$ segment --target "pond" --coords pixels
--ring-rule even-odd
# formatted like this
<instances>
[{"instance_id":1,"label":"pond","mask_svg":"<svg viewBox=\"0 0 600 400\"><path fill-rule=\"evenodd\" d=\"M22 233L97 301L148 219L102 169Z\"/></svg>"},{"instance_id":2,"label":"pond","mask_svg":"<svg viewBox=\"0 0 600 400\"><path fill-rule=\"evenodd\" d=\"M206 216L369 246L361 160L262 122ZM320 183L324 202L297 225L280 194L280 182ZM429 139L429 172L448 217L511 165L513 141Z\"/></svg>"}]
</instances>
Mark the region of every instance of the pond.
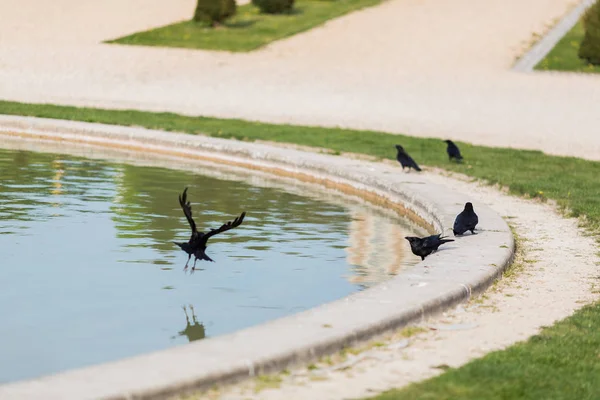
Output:
<instances>
[{"instance_id":1,"label":"pond","mask_svg":"<svg viewBox=\"0 0 600 400\"><path fill-rule=\"evenodd\" d=\"M0 316L0 382L15 381L158 350L212 336L221 335L333 301L387 279L404 267L419 262L412 256L404 236L420 229L397 215L354 198L302 182L199 163L171 169L60 154L0 149ZM248 215L240 227L211 238L207 252L215 263L199 261L194 275L182 271L188 256L171 242L188 240L190 230L176 198L185 186L200 230L215 228L246 210Z\"/></svg>"}]
</instances>

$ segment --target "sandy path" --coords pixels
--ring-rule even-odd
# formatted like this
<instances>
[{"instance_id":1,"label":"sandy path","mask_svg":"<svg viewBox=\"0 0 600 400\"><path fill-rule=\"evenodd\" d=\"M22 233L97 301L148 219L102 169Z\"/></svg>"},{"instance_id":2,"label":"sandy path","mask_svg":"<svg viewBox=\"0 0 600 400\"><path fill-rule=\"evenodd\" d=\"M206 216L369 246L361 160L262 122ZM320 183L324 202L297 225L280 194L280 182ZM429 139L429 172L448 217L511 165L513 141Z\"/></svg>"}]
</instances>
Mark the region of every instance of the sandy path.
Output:
<instances>
[{"instance_id":1,"label":"sandy path","mask_svg":"<svg viewBox=\"0 0 600 400\"><path fill-rule=\"evenodd\" d=\"M14 0L0 0L0 99L120 108L132 108L304 124L377 129L423 136L447 136L479 144L539 149L552 153L600 159L600 115L595 108L600 100L600 76L589 76L511 73L507 68L534 31L539 31L568 10L573 0L490 0L483 3L476 0L391 0L379 6L336 19L321 28L275 43L263 50L247 54L138 47L99 44L100 40L190 17L193 0L172 1L167 9L158 1L131 0L122 4L113 0L85 6L74 0L61 0L61 14L52 11L29 0L16 7ZM97 15L107 16L100 23Z\"/></svg>"},{"instance_id":2,"label":"sandy path","mask_svg":"<svg viewBox=\"0 0 600 400\"><path fill-rule=\"evenodd\" d=\"M171 0L167 2L160 0L105 0L97 2L91 1L61 0L50 1L24 0L0 0L0 46L48 47L53 48L76 44L96 45L104 40L160 26L191 17L195 4L195 0Z\"/></svg>"},{"instance_id":3,"label":"sandy path","mask_svg":"<svg viewBox=\"0 0 600 400\"><path fill-rule=\"evenodd\" d=\"M517 259L517 263L525 262L525 268L514 278L502 280L497 286L486 292L483 300L475 300L421 324L427 331L407 339L379 340L392 348L375 348L359 354L363 359L344 371L334 371L336 365L319 364L319 368L310 371L306 369L292 371L292 375L284 377L280 388L263 390L256 394L254 383L248 383L209 394L198 398L286 400L315 400L360 398L427 378L444 372L435 366L445 365L456 367L496 349L501 349L537 333L540 327L549 325L570 315L584 304L599 298L591 289L593 284L598 285L596 247L593 239L585 236L575 219L563 219L551 205L509 196L493 188L428 173L428 178L440 184L448 185L460 191L472 193L475 210L478 203L485 203L510 220L517 233L525 240L523 244L524 253ZM481 221L480 227L485 230L485 221Z\"/></svg>"}]
</instances>

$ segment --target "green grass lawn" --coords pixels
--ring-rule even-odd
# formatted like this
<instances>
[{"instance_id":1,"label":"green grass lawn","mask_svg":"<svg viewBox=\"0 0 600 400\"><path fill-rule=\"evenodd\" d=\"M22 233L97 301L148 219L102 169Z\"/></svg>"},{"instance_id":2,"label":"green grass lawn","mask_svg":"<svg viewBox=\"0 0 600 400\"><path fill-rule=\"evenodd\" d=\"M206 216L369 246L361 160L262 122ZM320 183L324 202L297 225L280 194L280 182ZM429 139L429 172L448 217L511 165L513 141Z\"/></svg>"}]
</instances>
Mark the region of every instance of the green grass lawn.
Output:
<instances>
[{"instance_id":1,"label":"green grass lawn","mask_svg":"<svg viewBox=\"0 0 600 400\"><path fill-rule=\"evenodd\" d=\"M154 46L173 47L241 52L253 50L272 42L310 29L322 24L331 19L362 8L378 4L383 0L296 0L294 10L288 14L277 15L261 14L257 8L251 4L239 6L236 15L229 19L221 26L217 28L210 28L203 24L194 22L190 20L181 22L147 31L137 33L121 38L109 41L107 43Z\"/></svg>"},{"instance_id":2,"label":"green grass lawn","mask_svg":"<svg viewBox=\"0 0 600 400\"><path fill-rule=\"evenodd\" d=\"M551 70L560 71L583 72L600 73L600 66L596 66L589 64L578 57L579 46L584 36L583 22L579 21L557 44L551 51L535 68L537 70Z\"/></svg>"},{"instance_id":3,"label":"green grass lawn","mask_svg":"<svg viewBox=\"0 0 600 400\"><path fill-rule=\"evenodd\" d=\"M337 152L361 153L385 159L395 159L394 144L399 143L420 163L426 166L440 167L509 187L513 194L556 200L564 209L567 215L586 217L585 223L596 235L600 230L600 163L569 157L550 156L541 152L476 146L458 142L465 159L464 164L449 163L445 151L445 143L441 139L426 139L380 132L258 123L249 121L185 116L169 113L155 113L126 110L121 111L9 102L0 101L0 114L22 115L143 127L242 140L264 140L327 148ZM559 323L526 342L511 347L507 350L493 353L455 370L450 370L437 378L383 395L377 399L556 399L575 400L600 399L600 304L576 312L574 316Z\"/></svg>"}]
</instances>

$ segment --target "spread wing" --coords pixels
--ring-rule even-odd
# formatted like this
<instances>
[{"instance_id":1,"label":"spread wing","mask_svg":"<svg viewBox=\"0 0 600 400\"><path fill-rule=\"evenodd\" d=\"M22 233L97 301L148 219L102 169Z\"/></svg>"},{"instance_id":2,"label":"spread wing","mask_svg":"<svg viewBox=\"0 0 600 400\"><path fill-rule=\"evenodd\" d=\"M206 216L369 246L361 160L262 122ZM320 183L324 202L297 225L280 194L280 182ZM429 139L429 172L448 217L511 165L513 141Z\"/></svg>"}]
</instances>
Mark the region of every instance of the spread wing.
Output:
<instances>
[{"instance_id":1,"label":"spread wing","mask_svg":"<svg viewBox=\"0 0 600 400\"><path fill-rule=\"evenodd\" d=\"M240 225L243 221L246 214L246 212L242 212L242 214L238 217L233 220L234 221L229 221L221 226L220 228L211 230L204 235L203 238L206 241L211 237L217 234L227 231L236 227Z\"/></svg>"},{"instance_id":2,"label":"spread wing","mask_svg":"<svg viewBox=\"0 0 600 400\"><path fill-rule=\"evenodd\" d=\"M183 192L179 197L179 202L182 209L189 223L192 230L192 235L193 235L198 232L197 231L196 225L192 217L192 211L190 202L187 201L187 189L189 188L185 188Z\"/></svg>"}]
</instances>

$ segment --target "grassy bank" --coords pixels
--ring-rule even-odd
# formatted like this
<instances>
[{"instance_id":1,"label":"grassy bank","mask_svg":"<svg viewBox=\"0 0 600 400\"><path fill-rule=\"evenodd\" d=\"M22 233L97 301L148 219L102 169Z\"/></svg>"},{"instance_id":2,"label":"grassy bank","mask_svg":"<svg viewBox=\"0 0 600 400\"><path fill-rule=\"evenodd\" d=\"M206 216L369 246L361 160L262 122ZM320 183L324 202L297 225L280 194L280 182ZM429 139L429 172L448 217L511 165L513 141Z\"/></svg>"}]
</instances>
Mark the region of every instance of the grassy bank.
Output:
<instances>
[{"instance_id":1,"label":"grassy bank","mask_svg":"<svg viewBox=\"0 0 600 400\"><path fill-rule=\"evenodd\" d=\"M394 143L402 144L415 160L423 165L440 167L506 186L515 194L556 200L571 215L586 215L586 225L598 233L600 226L600 163L568 157L549 156L538 151L527 151L471 145L458 142L466 161L461 164L449 163L442 139L424 139L380 132L267 124L236 120L184 116L168 113L154 113L135 111L119 111L7 102L0 102L0 114L23 115L142 127L245 140L266 140L327 148L337 152L362 153L386 159L395 159ZM451 370L434 379L380 396L378 400L389 399L596 399L600 389L600 333L600 304L586 308L529 340L503 351L493 353L456 370Z\"/></svg>"},{"instance_id":2,"label":"grassy bank","mask_svg":"<svg viewBox=\"0 0 600 400\"><path fill-rule=\"evenodd\" d=\"M261 14L257 8L251 4L239 6L236 15L229 19L221 26L217 28L210 28L205 25L191 21L185 21L119 38L108 42L121 44L172 47L242 52L256 49L274 41L308 30L324 23L329 20L359 9L379 4L382 0L296 0L293 13L279 15Z\"/></svg>"},{"instance_id":3,"label":"grassy bank","mask_svg":"<svg viewBox=\"0 0 600 400\"><path fill-rule=\"evenodd\" d=\"M549 70L562 71L577 72L600 73L600 66L596 66L589 64L578 57L579 46L584 36L583 22L579 21L557 44L551 51L535 68L537 70Z\"/></svg>"}]
</instances>

